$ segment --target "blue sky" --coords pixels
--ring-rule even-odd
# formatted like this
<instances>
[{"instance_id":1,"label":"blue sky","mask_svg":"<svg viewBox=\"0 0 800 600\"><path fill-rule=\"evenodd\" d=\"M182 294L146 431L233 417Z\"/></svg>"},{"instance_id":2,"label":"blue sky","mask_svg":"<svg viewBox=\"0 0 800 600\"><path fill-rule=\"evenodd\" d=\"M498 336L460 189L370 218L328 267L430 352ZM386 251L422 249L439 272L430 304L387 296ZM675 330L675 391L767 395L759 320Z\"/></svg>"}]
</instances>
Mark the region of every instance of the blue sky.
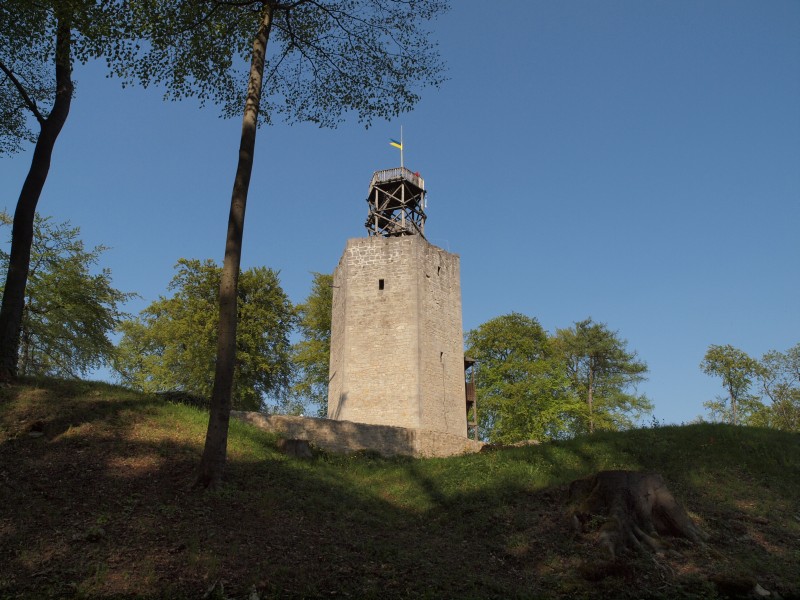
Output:
<instances>
[{"instance_id":1,"label":"blue sky","mask_svg":"<svg viewBox=\"0 0 800 600\"><path fill-rule=\"evenodd\" d=\"M429 191L427 234L431 242L460 255L464 330L513 310L535 317L551 332L590 316L617 331L650 367L649 380L640 387L655 403L655 416L665 422L687 422L704 412L702 403L723 390L697 368L709 344L732 344L757 357L771 349L785 350L800 341L800 7L798 0L745 1L729 0L501 1L452 0L453 9L433 26L450 78L439 90L428 90L415 111L391 122L377 122L367 131L353 120L334 130L280 124L260 129L246 221L243 267L263 265L280 270L284 288L296 303L306 298L313 271L331 272L349 237L365 236L366 194L372 171L399 166L398 152L387 143L404 128L406 166L423 174ZM158 90L123 89L97 65L76 66L77 90L69 120L58 142L39 212L80 226L86 243L112 246L104 258L118 288L142 294L128 309L135 313L165 292L180 257L221 259L240 128L239 121L220 119L214 106L200 110L195 102L165 103ZM30 151L0 160L0 205L12 211L30 160Z\"/></svg>"}]
</instances>

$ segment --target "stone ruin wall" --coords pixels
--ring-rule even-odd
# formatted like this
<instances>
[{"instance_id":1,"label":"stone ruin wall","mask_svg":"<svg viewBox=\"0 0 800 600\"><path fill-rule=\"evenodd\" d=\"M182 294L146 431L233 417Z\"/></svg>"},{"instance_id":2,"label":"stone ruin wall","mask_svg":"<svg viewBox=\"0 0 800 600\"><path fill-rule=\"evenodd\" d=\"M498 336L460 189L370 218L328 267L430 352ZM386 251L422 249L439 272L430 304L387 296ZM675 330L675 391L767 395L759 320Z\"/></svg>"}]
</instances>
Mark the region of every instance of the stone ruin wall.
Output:
<instances>
[{"instance_id":1,"label":"stone ruin wall","mask_svg":"<svg viewBox=\"0 0 800 600\"><path fill-rule=\"evenodd\" d=\"M485 444L464 437L447 433L382 425L375 425L316 418L279 415L265 415L261 413L232 411L233 417L285 438L305 440L311 444L326 451L345 454L363 450L375 451L384 456L409 456L418 458L443 457L479 452Z\"/></svg>"}]
</instances>

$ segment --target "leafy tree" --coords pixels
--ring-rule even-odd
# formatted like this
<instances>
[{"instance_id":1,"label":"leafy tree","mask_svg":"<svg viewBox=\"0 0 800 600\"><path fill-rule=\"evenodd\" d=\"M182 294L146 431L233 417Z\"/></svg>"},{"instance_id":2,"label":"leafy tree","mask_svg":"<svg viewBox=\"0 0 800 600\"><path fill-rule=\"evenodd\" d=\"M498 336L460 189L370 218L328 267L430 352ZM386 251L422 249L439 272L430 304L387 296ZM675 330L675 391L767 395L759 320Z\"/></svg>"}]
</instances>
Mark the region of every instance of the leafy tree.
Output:
<instances>
[{"instance_id":1,"label":"leafy tree","mask_svg":"<svg viewBox=\"0 0 800 600\"><path fill-rule=\"evenodd\" d=\"M123 335L120 341L115 369L123 383L147 392L181 391L206 398L210 397L213 388L215 355L214 346L219 317L217 298L221 269L211 260L204 261L180 259L175 267L177 271L169 286L172 296L160 298L142 311L137 319L124 321L119 328ZM288 388L292 372L289 336L295 320L294 309L280 285L277 272L266 268L254 268L241 272L238 305L240 326L237 338L237 361L235 366L234 407L244 410L257 410L265 407L266 397L280 400Z\"/></svg>"},{"instance_id":2,"label":"leafy tree","mask_svg":"<svg viewBox=\"0 0 800 600\"><path fill-rule=\"evenodd\" d=\"M293 360L298 370L298 375L292 391L298 396L307 398L319 406L318 415L327 416L327 404L329 375L333 277L329 274L314 273L311 292L305 302L297 306L299 327L302 338L293 348Z\"/></svg>"},{"instance_id":3,"label":"leafy tree","mask_svg":"<svg viewBox=\"0 0 800 600\"><path fill-rule=\"evenodd\" d=\"M761 368L758 361L752 358L745 352L730 345L710 345L700 366L704 373L721 378L723 386L727 392L727 397L721 397L703 404L715 415L718 415L722 420L734 424L747 423L751 416L763 410L763 405L756 396L749 392L754 379L759 375Z\"/></svg>"},{"instance_id":4,"label":"leafy tree","mask_svg":"<svg viewBox=\"0 0 800 600\"><path fill-rule=\"evenodd\" d=\"M766 412L768 416L765 425L789 431L800 431L800 343L785 352L771 351L762 357L758 375L763 395L770 400L769 408Z\"/></svg>"},{"instance_id":5,"label":"leafy tree","mask_svg":"<svg viewBox=\"0 0 800 600\"><path fill-rule=\"evenodd\" d=\"M586 402L586 413L581 427L590 433L598 429L618 430L633 425L632 415L639 416L652 410L652 405L645 396L635 393L635 385L643 380L648 368L645 363L637 359L636 353L627 351L627 342L619 338L618 333L612 331L604 324L595 322L590 318L574 324L571 328L557 330L554 343L565 365L574 392ZM628 392L633 386L634 392Z\"/></svg>"},{"instance_id":6,"label":"leafy tree","mask_svg":"<svg viewBox=\"0 0 800 600\"><path fill-rule=\"evenodd\" d=\"M517 313L493 318L466 334L467 354L476 360L476 376L479 407L478 414L480 436L492 442L507 443L530 439L546 440L562 437L572 432L584 411L583 404L569 391L569 382L560 360L554 353L546 333L536 319Z\"/></svg>"},{"instance_id":7,"label":"leafy tree","mask_svg":"<svg viewBox=\"0 0 800 600\"><path fill-rule=\"evenodd\" d=\"M9 77L3 68L4 63L0 62L0 68L3 72L0 81L0 156L21 151L24 142L35 142L35 137L28 126L28 121L23 110L24 106L18 92L14 88ZM34 71L30 74L29 79L39 74ZM4 11L4 7L0 6L0 11Z\"/></svg>"},{"instance_id":8,"label":"leafy tree","mask_svg":"<svg viewBox=\"0 0 800 600\"><path fill-rule=\"evenodd\" d=\"M194 96L220 104L226 116L243 113L239 158L233 186L219 296L220 308L216 366L208 430L197 485L213 487L222 476L225 464L236 349L238 281L246 205L259 120L269 122L277 115L292 121L309 121L324 126L335 126L350 112L368 125L375 117L389 117L410 109L418 101L418 86L441 83L441 64L424 24L447 8L447 0L249 0L230 2L217 0L125 0L134 29L144 31L146 45L131 44L115 64L118 74L129 80L163 84L172 98ZM266 55L269 40L276 46L270 59Z\"/></svg>"},{"instance_id":9,"label":"leafy tree","mask_svg":"<svg viewBox=\"0 0 800 600\"><path fill-rule=\"evenodd\" d=\"M123 293L111 286L111 270L103 269L94 275L91 271L106 248L101 245L87 251L79 237L80 229L67 223L53 223L51 218L35 214L31 261L21 325L21 345L18 362L18 373L22 375L51 375L63 377L78 377L111 361L115 349L109 335L125 315L119 307L135 294ZM4 210L0 215L0 224L10 227L12 219ZM0 250L0 264L6 269L9 261L9 253Z\"/></svg>"},{"instance_id":10,"label":"leafy tree","mask_svg":"<svg viewBox=\"0 0 800 600\"><path fill-rule=\"evenodd\" d=\"M0 153L19 151L24 141L35 141L31 164L18 198L13 220L11 249L6 267L7 271L0 314L0 380L8 380L16 375L25 298L25 290L28 279L36 208L49 171L53 148L69 113L74 87L71 75L73 60L84 61L108 52L115 41L126 34L120 27L111 26L119 21L118 4L113 2L98 2L91 0L5 0L0 6Z\"/></svg>"},{"instance_id":11,"label":"leafy tree","mask_svg":"<svg viewBox=\"0 0 800 600\"><path fill-rule=\"evenodd\" d=\"M732 423L781 429L789 431L800 431L800 343L786 352L770 351L759 360L752 358L745 351L729 346L710 345L700 366L706 374L720 377L728 395L703 403L711 413L713 418Z\"/></svg>"}]
</instances>

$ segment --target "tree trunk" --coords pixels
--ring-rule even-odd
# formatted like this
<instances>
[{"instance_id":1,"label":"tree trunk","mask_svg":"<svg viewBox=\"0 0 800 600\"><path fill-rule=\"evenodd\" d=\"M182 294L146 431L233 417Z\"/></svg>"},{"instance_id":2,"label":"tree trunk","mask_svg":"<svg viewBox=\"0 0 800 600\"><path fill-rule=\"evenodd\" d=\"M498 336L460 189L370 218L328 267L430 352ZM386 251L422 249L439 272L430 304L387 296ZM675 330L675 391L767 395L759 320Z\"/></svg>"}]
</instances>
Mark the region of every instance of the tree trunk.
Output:
<instances>
[{"instance_id":1,"label":"tree trunk","mask_svg":"<svg viewBox=\"0 0 800 600\"><path fill-rule=\"evenodd\" d=\"M259 29L253 44L253 53L243 120L238 163L232 194L220 288L220 312L215 376L210 406L210 415L205 445L195 487L214 488L221 480L225 467L236 351L237 306L238 281L246 204L253 163L256 134L267 43L269 38L273 8L268 4L264 4Z\"/></svg>"},{"instance_id":2,"label":"tree trunk","mask_svg":"<svg viewBox=\"0 0 800 600\"><path fill-rule=\"evenodd\" d=\"M30 362L30 333L24 326L24 324L26 317L27 308L23 308L23 312L20 337L21 343L21 356L19 362L19 375L24 376L28 375L28 370Z\"/></svg>"},{"instance_id":3,"label":"tree trunk","mask_svg":"<svg viewBox=\"0 0 800 600\"><path fill-rule=\"evenodd\" d=\"M659 474L628 471L605 471L570 483L570 515L576 529L581 533L592 533L596 535L598 543L608 551L613 562L625 550L662 552L664 547L663 535L686 538L695 543L701 543L709 538L691 519L683 508L674 498Z\"/></svg>"},{"instance_id":4,"label":"tree trunk","mask_svg":"<svg viewBox=\"0 0 800 600\"><path fill-rule=\"evenodd\" d=\"M73 84L71 78L71 24L69 18L59 15L57 28L55 66L56 92L53 108L47 118L39 118L40 132L35 147L30 168L19 196L13 219L11 251L0 313L0 381L8 381L16 377L22 320L33 236L34 220L37 205L49 171L53 149L57 138L68 116L73 92Z\"/></svg>"},{"instance_id":5,"label":"tree trunk","mask_svg":"<svg viewBox=\"0 0 800 600\"><path fill-rule=\"evenodd\" d=\"M593 372L590 367L588 382L588 394L587 398L589 418L589 432L590 434L594 432L593 405L593 385L594 383Z\"/></svg>"}]
</instances>

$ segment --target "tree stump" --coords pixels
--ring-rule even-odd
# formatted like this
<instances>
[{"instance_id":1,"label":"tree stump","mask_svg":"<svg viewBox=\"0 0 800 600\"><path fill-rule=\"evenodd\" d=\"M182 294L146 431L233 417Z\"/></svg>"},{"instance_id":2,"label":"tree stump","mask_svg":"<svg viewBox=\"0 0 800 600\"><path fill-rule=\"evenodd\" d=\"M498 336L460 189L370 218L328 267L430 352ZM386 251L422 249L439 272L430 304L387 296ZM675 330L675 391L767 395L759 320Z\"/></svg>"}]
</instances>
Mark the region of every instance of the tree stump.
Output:
<instances>
[{"instance_id":1,"label":"tree stump","mask_svg":"<svg viewBox=\"0 0 800 600\"><path fill-rule=\"evenodd\" d=\"M684 538L701 545L709 537L691 519L684 509L674 498L667 488L660 474L654 473L627 471L603 471L589 477L571 482L569 492L571 509L569 513L576 530L580 533L599 528L599 543L609 551L612 561L624 550L661 553L665 550L662 535Z\"/></svg>"},{"instance_id":2,"label":"tree stump","mask_svg":"<svg viewBox=\"0 0 800 600\"><path fill-rule=\"evenodd\" d=\"M314 457L309 443L307 440L293 439L284 439L282 438L277 441L276 446L279 451L291 457L303 459L310 459Z\"/></svg>"}]
</instances>

